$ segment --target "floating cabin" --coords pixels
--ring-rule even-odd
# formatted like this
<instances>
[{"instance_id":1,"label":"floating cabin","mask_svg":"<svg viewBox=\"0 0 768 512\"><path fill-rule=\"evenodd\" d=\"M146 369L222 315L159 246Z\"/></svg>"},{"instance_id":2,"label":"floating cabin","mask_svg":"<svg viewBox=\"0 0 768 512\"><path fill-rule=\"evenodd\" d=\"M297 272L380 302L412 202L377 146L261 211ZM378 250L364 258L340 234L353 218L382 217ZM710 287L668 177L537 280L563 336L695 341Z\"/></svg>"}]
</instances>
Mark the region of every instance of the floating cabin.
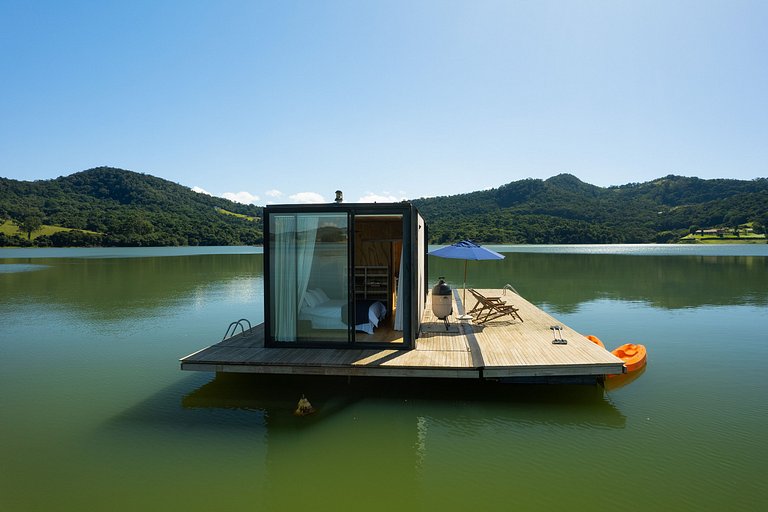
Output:
<instances>
[{"instance_id":1,"label":"floating cabin","mask_svg":"<svg viewBox=\"0 0 768 512\"><path fill-rule=\"evenodd\" d=\"M427 226L417 209L409 203L336 203L321 205L272 205L264 209L264 322L253 327L247 321L233 322L222 341L182 358L181 370L275 374L492 379L513 382L597 382L607 375L624 373L623 362L510 290L477 290L480 294L515 306L518 316L504 315L484 323L456 319L477 304L468 293L468 304L463 304L461 290L452 290L453 313L447 324L432 313L430 287L427 282Z\"/></svg>"}]
</instances>

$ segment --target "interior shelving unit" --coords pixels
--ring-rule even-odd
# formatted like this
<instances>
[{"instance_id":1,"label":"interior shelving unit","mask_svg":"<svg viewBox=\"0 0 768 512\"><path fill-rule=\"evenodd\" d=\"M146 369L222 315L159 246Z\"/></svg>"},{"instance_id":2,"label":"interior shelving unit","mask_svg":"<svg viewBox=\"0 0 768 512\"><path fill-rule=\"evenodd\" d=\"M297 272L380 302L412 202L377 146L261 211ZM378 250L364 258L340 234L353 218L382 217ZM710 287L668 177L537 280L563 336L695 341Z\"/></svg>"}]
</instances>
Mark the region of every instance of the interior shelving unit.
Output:
<instances>
[{"instance_id":1,"label":"interior shelving unit","mask_svg":"<svg viewBox=\"0 0 768 512\"><path fill-rule=\"evenodd\" d=\"M389 268L386 266L355 266L355 295L356 299L369 299L382 301L386 305L389 301L390 292L389 287Z\"/></svg>"}]
</instances>

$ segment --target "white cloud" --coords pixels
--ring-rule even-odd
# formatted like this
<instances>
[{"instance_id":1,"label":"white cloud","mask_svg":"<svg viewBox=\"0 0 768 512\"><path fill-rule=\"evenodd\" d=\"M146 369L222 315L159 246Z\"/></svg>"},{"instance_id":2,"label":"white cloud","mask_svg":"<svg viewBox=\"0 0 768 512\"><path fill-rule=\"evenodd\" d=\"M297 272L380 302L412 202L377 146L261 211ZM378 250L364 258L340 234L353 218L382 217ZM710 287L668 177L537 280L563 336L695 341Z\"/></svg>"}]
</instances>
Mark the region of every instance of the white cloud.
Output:
<instances>
[{"instance_id":1,"label":"white cloud","mask_svg":"<svg viewBox=\"0 0 768 512\"><path fill-rule=\"evenodd\" d=\"M220 197L236 202L244 204L255 204L255 202L259 200L259 196L254 195L246 191L242 191L238 192L227 192L217 195ZM205 194L211 196L217 196L198 186L195 186L190 189L197 193Z\"/></svg>"},{"instance_id":2,"label":"white cloud","mask_svg":"<svg viewBox=\"0 0 768 512\"><path fill-rule=\"evenodd\" d=\"M228 199L232 201L244 204L250 204L254 203L259 200L259 197L250 193L246 191L235 192L237 193L229 192L221 193L221 197Z\"/></svg>"},{"instance_id":3,"label":"white cloud","mask_svg":"<svg viewBox=\"0 0 768 512\"><path fill-rule=\"evenodd\" d=\"M265 192L265 195L274 198L278 198L284 195L281 191L274 189Z\"/></svg>"},{"instance_id":4,"label":"white cloud","mask_svg":"<svg viewBox=\"0 0 768 512\"><path fill-rule=\"evenodd\" d=\"M366 194L359 198L358 202L365 203L380 203L397 202L402 201L406 199L404 195L397 196L385 191L383 194L378 194L370 192L366 192Z\"/></svg>"},{"instance_id":5,"label":"white cloud","mask_svg":"<svg viewBox=\"0 0 768 512\"><path fill-rule=\"evenodd\" d=\"M320 194L313 192L300 192L289 196L289 199L297 203L309 204L310 203L326 203L327 201Z\"/></svg>"}]
</instances>

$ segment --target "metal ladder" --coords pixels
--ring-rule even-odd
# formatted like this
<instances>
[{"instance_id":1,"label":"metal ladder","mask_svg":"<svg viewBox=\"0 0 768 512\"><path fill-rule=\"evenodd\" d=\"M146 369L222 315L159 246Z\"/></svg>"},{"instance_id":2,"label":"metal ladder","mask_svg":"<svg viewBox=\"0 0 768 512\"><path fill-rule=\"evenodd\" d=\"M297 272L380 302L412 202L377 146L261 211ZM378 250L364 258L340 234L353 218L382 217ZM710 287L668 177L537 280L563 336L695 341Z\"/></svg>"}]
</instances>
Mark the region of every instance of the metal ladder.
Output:
<instances>
[{"instance_id":1,"label":"metal ladder","mask_svg":"<svg viewBox=\"0 0 768 512\"><path fill-rule=\"evenodd\" d=\"M506 295L506 291L509 290L513 292L518 295L521 295L517 291L512 285L508 283L509 284L504 285L502 293L504 295Z\"/></svg>"},{"instance_id":2,"label":"metal ladder","mask_svg":"<svg viewBox=\"0 0 768 512\"><path fill-rule=\"evenodd\" d=\"M244 318L230 323L221 341L223 341L236 335L238 326L240 328L241 334L245 335L246 332L249 331L252 329L251 323L246 319ZM244 322L248 327L247 331L244 326Z\"/></svg>"}]
</instances>

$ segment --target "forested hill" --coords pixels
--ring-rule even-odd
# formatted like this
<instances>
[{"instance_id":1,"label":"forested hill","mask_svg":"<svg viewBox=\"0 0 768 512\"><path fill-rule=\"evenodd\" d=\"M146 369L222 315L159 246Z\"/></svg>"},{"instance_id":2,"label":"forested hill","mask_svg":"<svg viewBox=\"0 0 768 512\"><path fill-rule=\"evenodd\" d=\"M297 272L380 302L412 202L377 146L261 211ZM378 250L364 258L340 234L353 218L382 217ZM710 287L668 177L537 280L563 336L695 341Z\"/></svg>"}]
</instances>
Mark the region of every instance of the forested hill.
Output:
<instances>
[{"instance_id":1,"label":"forested hill","mask_svg":"<svg viewBox=\"0 0 768 512\"><path fill-rule=\"evenodd\" d=\"M750 181L721 179L707 180L670 175L650 182L603 188L587 184L568 174L562 174L545 180L527 179L510 183L499 188L446 197L424 198L412 201L419 208L429 225L430 240L434 243L450 243L456 240L469 239L485 243L625 243L674 242L695 227L721 227L730 228L750 222L757 233L768 223L768 179L762 178Z\"/></svg>"},{"instance_id":2,"label":"forested hill","mask_svg":"<svg viewBox=\"0 0 768 512\"><path fill-rule=\"evenodd\" d=\"M621 243L674 242L694 228L730 228L747 223L757 232L763 232L768 222L768 179L744 180L704 180L670 175L650 182L604 188L587 184L566 173L545 180L527 179L513 182L494 189L458 195L413 200L428 222L431 243L450 243L464 238L484 243ZM0 178L0 246L16 245L61 246L96 245L122 246L183 245L247 245L263 243L262 208L194 192L188 187L152 176L114 168L100 167L52 180L28 182Z\"/></svg>"},{"instance_id":3,"label":"forested hill","mask_svg":"<svg viewBox=\"0 0 768 512\"><path fill-rule=\"evenodd\" d=\"M29 237L25 235L10 236L0 233L0 246L25 244L46 245L98 245L121 246L196 245L242 245L263 243L261 208L194 192L190 188L152 176L114 168L101 167L50 180L27 182L0 178L0 224L9 220L16 224L32 219L33 223L74 229L79 231L61 230L48 235Z\"/></svg>"}]
</instances>

